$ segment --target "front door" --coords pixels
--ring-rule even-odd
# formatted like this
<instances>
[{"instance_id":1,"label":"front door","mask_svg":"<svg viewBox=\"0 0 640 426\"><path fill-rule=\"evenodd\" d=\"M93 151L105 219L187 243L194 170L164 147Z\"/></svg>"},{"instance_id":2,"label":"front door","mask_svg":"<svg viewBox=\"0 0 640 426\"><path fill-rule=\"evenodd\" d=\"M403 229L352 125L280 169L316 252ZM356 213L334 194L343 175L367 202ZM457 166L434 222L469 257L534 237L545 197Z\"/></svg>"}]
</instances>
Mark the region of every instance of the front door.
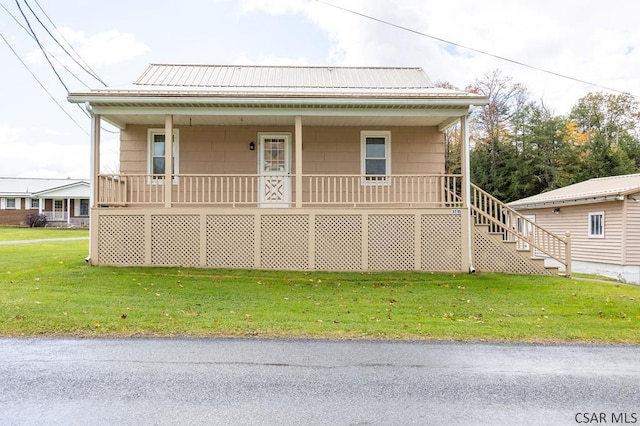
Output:
<instances>
[{"instance_id":1,"label":"front door","mask_svg":"<svg viewBox=\"0 0 640 426\"><path fill-rule=\"evenodd\" d=\"M64 205L64 200L60 200L56 199L57 200L53 200L53 220L66 220L65 210Z\"/></svg>"},{"instance_id":2,"label":"front door","mask_svg":"<svg viewBox=\"0 0 640 426\"><path fill-rule=\"evenodd\" d=\"M260 133L258 146L259 150L258 161L258 169L260 177L259 194L260 207L289 207L291 200L290 165L291 138L290 134L284 133Z\"/></svg>"}]
</instances>

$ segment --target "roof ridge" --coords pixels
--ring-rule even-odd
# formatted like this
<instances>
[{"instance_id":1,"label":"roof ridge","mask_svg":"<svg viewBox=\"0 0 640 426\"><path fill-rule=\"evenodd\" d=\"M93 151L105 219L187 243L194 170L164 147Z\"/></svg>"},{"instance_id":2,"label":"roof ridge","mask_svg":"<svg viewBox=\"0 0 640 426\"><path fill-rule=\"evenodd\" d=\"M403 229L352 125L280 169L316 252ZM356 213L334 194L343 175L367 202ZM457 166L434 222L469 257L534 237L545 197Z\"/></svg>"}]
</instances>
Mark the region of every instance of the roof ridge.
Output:
<instances>
[{"instance_id":1,"label":"roof ridge","mask_svg":"<svg viewBox=\"0 0 640 426\"><path fill-rule=\"evenodd\" d=\"M149 63L148 67L155 66L184 67L208 67L231 68L288 68L311 69L373 69L377 70L386 69L421 70L424 68L417 66L411 67L389 66L351 66L329 65L271 65L221 64L186 64L174 63Z\"/></svg>"}]
</instances>

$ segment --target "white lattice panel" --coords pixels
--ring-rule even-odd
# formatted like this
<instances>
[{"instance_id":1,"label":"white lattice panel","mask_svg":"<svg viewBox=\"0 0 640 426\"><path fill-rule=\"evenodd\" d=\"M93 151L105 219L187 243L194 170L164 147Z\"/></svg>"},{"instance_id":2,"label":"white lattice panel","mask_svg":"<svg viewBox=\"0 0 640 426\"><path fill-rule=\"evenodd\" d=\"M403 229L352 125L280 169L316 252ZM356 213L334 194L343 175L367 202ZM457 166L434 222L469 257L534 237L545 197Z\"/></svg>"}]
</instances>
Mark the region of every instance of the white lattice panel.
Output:
<instances>
[{"instance_id":1,"label":"white lattice panel","mask_svg":"<svg viewBox=\"0 0 640 426\"><path fill-rule=\"evenodd\" d=\"M460 216L446 215L421 215L421 269L427 271L462 271L462 237L461 220Z\"/></svg>"},{"instance_id":2,"label":"white lattice panel","mask_svg":"<svg viewBox=\"0 0 640 426\"><path fill-rule=\"evenodd\" d=\"M253 268L254 264L254 216L242 215L209 215L206 219L206 263L209 267L232 268Z\"/></svg>"},{"instance_id":3,"label":"white lattice panel","mask_svg":"<svg viewBox=\"0 0 640 426\"><path fill-rule=\"evenodd\" d=\"M306 270L309 266L309 248L308 215L263 215L261 218L261 267L267 269L283 269Z\"/></svg>"},{"instance_id":4,"label":"white lattice panel","mask_svg":"<svg viewBox=\"0 0 640 426\"><path fill-rule=\"evenodd\" d=\"M105 215L99 215L98 228L98 264L121 265L140 265L144 264L145 258L145 221L144 216L140 215L125 216L115 215L111 216Z\"/></svg>"},{"instance_id":5,"label":"white lattice panel","mask_svg":"<svg viewBox=\"0 0 640 426\"><path fill-rule=\"evenodd\" d=\"M486 226L474 226L474 266L479 271L487 271L523 274L552 275L545 267L537 264L526 257L516 252L514 245L510 246L502 242L499 236L489 234Z\"/></svg>"},{"instance_id":6,"label":"white lattice panel","mask_svg":"<svg viewBox=\"0 0 640 426\"><path fill-rule=\"evenodd\" d=\"M315 263L316 269L323 270L332 270L336 271L347 270L357 270L362 269L362 217L359 215L346 215L342 216L334 215L317 215L315 223L316 246L315 255Z\"/></svg>"},{"instance_id":7,"label":"white lattice panel","mask_svg":"<svg viewBox=\"0 0 640 426\"><path fill-rule=\"evenodd\" d=\"M415 220L413 215L369 215L368 231L369 235L368 250L369 257L368 262L369 269L374 270L411 270L415 268L414 260L415 256L414 247L415 233L414 224Z\"/></svg>"},{"instance_id":8,"label":"white lattice panel","mask_svg":"<svg viewBox=\"0 0 640 426\"><path fill-rule=\"evenodd\" d=\"M152 243L151 260L154 265L199 266L200 250L200 241L199 216L193 215L154 215L152 218L152 229L151 233Z\"/></svg>"}]
</instances>

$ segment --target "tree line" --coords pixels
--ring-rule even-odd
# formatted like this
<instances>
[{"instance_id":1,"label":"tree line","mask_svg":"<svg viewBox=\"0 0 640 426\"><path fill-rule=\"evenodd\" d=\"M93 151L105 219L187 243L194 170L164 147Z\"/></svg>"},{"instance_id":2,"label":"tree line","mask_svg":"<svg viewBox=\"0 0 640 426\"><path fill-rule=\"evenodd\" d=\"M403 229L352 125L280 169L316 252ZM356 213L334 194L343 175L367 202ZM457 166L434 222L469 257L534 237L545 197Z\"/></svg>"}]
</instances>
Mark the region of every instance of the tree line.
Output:
<instances>
[{"instance_id":1,"label":"tree line","mask_svg":"<svg viewBox=\"0 0 640 426\"><path fill-rule=\"evenodd\" d=\"M640 172L640 105L631 94L611 94L595 91L579 99L567 115L557 115L541 101L533 100L528 89L497 70L480 77L464 90L489 97L489 105L474 110L469 119L471 181L504 202L508 202L593 178L636 173ZM445 133L446 173L461 173L460 154L461 144L459 127L452 127ZM447 83L437 83L438 87L455 88Z\"/></svg>"}]
</instances>

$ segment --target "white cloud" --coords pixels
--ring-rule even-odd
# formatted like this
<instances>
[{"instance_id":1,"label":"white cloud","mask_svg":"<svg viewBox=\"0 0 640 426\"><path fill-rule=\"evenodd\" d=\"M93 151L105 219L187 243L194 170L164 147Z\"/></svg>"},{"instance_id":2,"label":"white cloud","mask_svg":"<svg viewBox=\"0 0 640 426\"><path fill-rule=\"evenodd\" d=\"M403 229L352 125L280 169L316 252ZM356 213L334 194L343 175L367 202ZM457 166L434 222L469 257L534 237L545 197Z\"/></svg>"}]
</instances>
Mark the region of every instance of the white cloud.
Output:
<instances>
[{"instance_id":1,"label":"white cloud","mask_svg":"<svg viewBox=\"0 0 640 426\"><path fill-rule=\"evenodd\" d=\"M118 64L144 54L150 49L146 44L137 40L133 34L123 33L117 30L112 30L88 36L82 31L77 32L63 26L59 33L64 37L58 37L59 41L67 40L84 61L93 67ZM50 44L44 47L50 52L61 62L69 67L76 67L75 63L68 57L58 45ZM45 63L44 55L38 50L28 54L28 60L33 63ZM69 46L65 46L68 52L73 53Z\"/></svg>"},{"instance_id":2,"label":"white cloud","mask_svg":"<svg viewBox=\"0 0 640 426\"><path fill-rule=\"evenodd\" d=\"M64 178L88 178L90 174L90 142L88 137L77 143L59 142L68 138L59 132L50 133L47 129L13 127L7 124L0 123L0 147L2 162L2 177ZM101 143L101 170L106 173L117 172L119 161L119 136L103 132Z\"/></svg>"},{"instance_id":3,"label":"white cloud","mask_svg":"<svg viewBox=\"0 0 640 426\"><path fill-rule=\"evenodd\" d=\"M544 97L545 102L555 108L557 113L565 113L581 97L592 91L605 90L541 71L537 68L640 95L640 76L636 71L640 66L640 27L632 10L640 8L622 0L611 0L605 4L595 0L568 1L542 0L534 2L494 0L450 0L446 2L426 2L422 0L405 0L393 3L386 0L326 0L330 3L435 37L495 55L491 56L448 44L331 7L321 2L297 0L243 0L242 5L245 12L264 12L270 14L301 14L327 33L332 46L327 54L327 62L342 65L422 66L433 81L448 81L462 88L493 69L501 69L503 73L528 87L534 98ZM522 66L494 57L501 56L530 66Z\"/></svg>"}]
</instances>

